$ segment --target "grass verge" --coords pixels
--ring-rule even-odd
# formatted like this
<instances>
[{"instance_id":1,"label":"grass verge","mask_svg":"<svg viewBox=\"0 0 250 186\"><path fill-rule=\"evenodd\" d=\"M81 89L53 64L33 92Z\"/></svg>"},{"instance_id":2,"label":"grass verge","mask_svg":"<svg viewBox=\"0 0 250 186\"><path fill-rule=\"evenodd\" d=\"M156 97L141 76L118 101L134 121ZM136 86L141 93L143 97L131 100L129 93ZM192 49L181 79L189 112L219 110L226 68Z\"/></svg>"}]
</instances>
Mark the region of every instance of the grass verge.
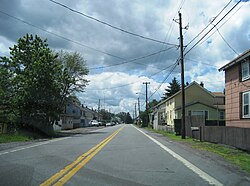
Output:
<instances>
[{"instance_id":1,"label":"grass verge","mask_svg":"<svg viewBox=\"0 0 250 186\"><path fill-rule=\"evenodd\" d=\"M0 143L16 142L23 141L27 141L31 140L31 138L27 136L19 134L0 134Z\"/></svg>"},{"instance_id":2,"label":"grass verge","mask_svg":"<svg viewBox=\"0 0 250 186\"><path fill-rule=\"evenodd\" d=\"M230 147L224 146L223 145L206 142L201 142L192 138L182 139L181 136L176 136L175 134L168 132L155 130L151 128L145 128L148 130L153 131L167 137L172 140L176 141L188 143L190 144L192 148L198 149L211 152L216 154L222 157L226 160L238 166L242 169L249 173L250 173L250 154L244 151Z\"/></svg>"}]
</instances>

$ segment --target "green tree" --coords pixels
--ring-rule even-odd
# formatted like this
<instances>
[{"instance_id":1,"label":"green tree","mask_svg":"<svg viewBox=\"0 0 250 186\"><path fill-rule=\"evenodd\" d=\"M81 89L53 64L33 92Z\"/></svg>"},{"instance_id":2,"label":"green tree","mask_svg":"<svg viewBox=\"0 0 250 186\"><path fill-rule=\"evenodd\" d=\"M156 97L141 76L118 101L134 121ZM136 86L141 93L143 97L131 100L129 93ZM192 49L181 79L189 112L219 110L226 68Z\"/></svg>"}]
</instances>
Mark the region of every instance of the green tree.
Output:
<instances>
[{"instance_id":1,"label":"green tree","mask_svg":"<svg viewBox=\"0 0 250 186\"><path fill-rule=\"evenodd\" d=\"M19 39L17 44L11 49L10 66L14 71L15 75L13 79L14 95L14 105L19 111L21 119L21 122L37 128L46 132L52 132L46 128L51 128L52 124L57 120L62 110L61 99L61 73L62 65L56 61L57 56L50 50L46 41L37 36L34 37L27 34L27 35Z\"/></svg>"},{"instance_id":2,"label":"green tree","mask_svg":"<svg viewBox=\"0 0 250 186\"><path fill-rule=\"evenodd\" d=\"M72 53L61 51L57 59L60 64L62 65L61 83L61 94L64 101L67 97L72 96L77 92L83 92L85 88L89 81L86 78L86 74L87 76L89 71L86 65L86 61L84 59L80 54L76 52Z\"/></svg>"},{"instance_id":3,"label":"green tree","mask_svg":"<svg viewBox=\"0 0 250 186\"><path fill-rule=\"evenodd\" d=\"M125 124L127 113L125 112L121 112L115 115L120 118L122 122L124 122Z\"/></svg>"},{"instance_id":4,"label":"green tree","mask_svg":"<svg viewBox=\"0 0 250 186\"><path fill-rule=\"evenodd\" d=\"M114 115L115 114L111 113L104 109L101 109L100 111L100 115L103 120L106 121L111 121L111 120Z\"/></svg>"},{"instance_id":5,"label":"green tree","mask_svg":"<svg viewBox=\"0 0 250 186\"><path fill-rule=\"evenodd\" d=\"M179 91L181 87L180 88L180 84L175 77L174 77L172 81L171 83L170 81L168 88L165 89L166 92L165 93L163 99L165 99L172 96L173 95Z\"/></svg>"},{"instance_id":6,"label":"green tree","mask_svg":"<svg viewBox=\"0 0 250 186\"><path fill-rule=\"evenodd\" d=\"M1 78L0 85L0 111L10 111L9 113L14 113L15 119L16 122L22 125L28 125L37 128L46 133L52 132L52 124L59 119L67 100L71 98L77 92L83 91L88 81L84 78L88 73L85 61L81 55L77 53L64 53L60 55L53 53L51 49L49 48L46 40L42 40L40 37L27 34L27 35L19 39L17 44L10 48L10 57L1 57L0 62L0 74L4 79ZM5 114L0 113L0 117Z\"/></svg>"},{"instance_id":7,"label":"green tree","mask_svg":"<svg viewBox=\"0 0 250 186\"><path fill-rule=\"evenodd\" d=\"M10 69L9 68L9 62L7 58L5 57L1 57L0 62L0 103L0 123L11 123L13 118L11 108L11 99L12 88L11 83L12 79L11 78L12 74Z\"/></svg>"},{"instance_id":8,"label":"green tree","mask_svg":"<svg viewBox=\"0 0 250 186\"><path fill-rule=\"evenodd\" d=\"M126 114L125 122L126 124L130 124L133 123L133 120L129 112Z\"/></svg>"}]
</instances>

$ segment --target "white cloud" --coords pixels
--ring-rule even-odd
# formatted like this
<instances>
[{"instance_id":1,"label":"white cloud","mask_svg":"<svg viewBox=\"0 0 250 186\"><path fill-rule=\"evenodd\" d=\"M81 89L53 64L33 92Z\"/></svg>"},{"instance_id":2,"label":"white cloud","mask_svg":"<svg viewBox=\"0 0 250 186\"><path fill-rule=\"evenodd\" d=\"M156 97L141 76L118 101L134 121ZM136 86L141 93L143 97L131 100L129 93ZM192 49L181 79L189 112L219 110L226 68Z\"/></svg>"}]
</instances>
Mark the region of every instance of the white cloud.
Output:
<instances>
[{"instance_id":1,"label":"white cloud","mask_svg":"<svg viewBox=\"0 0 250 186\"><path fill-rule=\"evenodd\" d=\"M1 55L9 53L8 49L21 37L27 33L37 34L43 38L48 38L49 46L54 49L61 49L80 52L85 58L89 67L103 67L116 64L125 61L104 54L104 52L129 60L153 53L166 48L166 46L123 33L74 13L48 1L17 0L13 2L8 0L2 0L1 9L6 12L49 31L95 49L103 51L103 53L67 41L20 22L0 13L0 24L3 25L0 31L0 49ZM91 70L88 77L91 81L84 94L79 94L80 98L86 105L97 108L98 100L101 99L102 106L108 108L115 112L133 110L133 105L137 100L136 92L145 92L145 87L142 83L146 81L150 81L149 90L149 95L153 93L169 72L171 68L154 76L150 76L174 63L179 56L179 50L172 49L166 52L137 61L143 65L134 62L96 70ZM64 0L60 2L94 17L126 30L160 40L166 39L167 42L178 44L179 30L178 23L172 21L173 17L178 19L178 8L182 0L132 1L119 1L109 0L104 2L94 1L86 1L82 2L74 0L70 1ZM197 62L185 60L185 81L203 81L208 89L212 91L222 91L224 86L224 72L217 72L219 68L234 58L236 54L228 47L216 31L210 39L191 51L186 57ZM181 10L183 19L183 26L189 25L189 29L184 31L184 46L192 39L212 20L228 2L228 0L215 0L205 1L189 0L184 3ZM239 54L249 49L250 36L249 2L243 2L217 26L226 40ZM160 99L168 83L164 83L157 93L155 93L153 98ZM170 82L174 75L179 79L179 65L166 82ZM237 2L233 1L217 20L218 20ZM187 47L186 52L202 35ZM228 18L230 18L226 24L219 28ZM242 4L243 6L239 11L233 15ZM141 100L145 96L141 95Z\"/></svg>"}]
</instances>

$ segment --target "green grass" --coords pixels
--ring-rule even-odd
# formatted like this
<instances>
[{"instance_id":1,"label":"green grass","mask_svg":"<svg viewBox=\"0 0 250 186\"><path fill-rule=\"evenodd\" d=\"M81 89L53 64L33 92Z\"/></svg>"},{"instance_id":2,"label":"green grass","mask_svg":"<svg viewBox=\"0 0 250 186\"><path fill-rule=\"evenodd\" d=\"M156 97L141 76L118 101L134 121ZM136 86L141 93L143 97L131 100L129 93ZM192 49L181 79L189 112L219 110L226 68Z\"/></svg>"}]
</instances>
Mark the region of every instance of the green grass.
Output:
<instances>
[{"instance_id":1,"label":"green grass","mask_svg":"<svg viewBox=\"0 0 250 186\"><path fill-rule=\"evenodd\" d=\"M181 136L177 136L173 133L165 131L157 130L147 127L146 129L145 127L145 129L161 134L164 136L165 136L172 140L179 141L187 142L191 142L194 140L191 138L182 139Z\"/></svg>"},{"instance_id":2,"label":"green grass","mask_svg":"<svg viewBox=\"0 0 250 186\"><path fill-rule=\"evenodd\" d=\"M149 128L145 128L148 130L153 131L157 133L161 134L167 137L172 140L182 142L188 143L192 146L190 147L197 149L214 153L222 157L226 160L238 166L242 169L249 173L250 173L250 154L246 152L230 147L227 147L222 145L206 142L201 142L192 138L182 139L181 136L176 136L175 134L168 132L164 131L160 131Z\"/></svg>"},{"instance_id":3,"label":"green grass","mask_svg":"<svg viewBox=\"0 0 250 186\"><path fill-rule=\"evenodd\" d=\"M0 143L16 142L23 141L27 141L31 140L31 138L27 136L18 134L0 134Z\"/></svg>"},{"instance_id":4,"label":"green grass","mask_svg":"<svg viewBox=\"0 0 250 186\"><path fill-rule=\"evenodd\" d=\"M221 145L205 142L199 142L197 141L192 144L193 149L194 148L199 149L211 152L219 155L225 159L226 160L237 165L238 166L242 169L250 173L250 154L240 150L230 147L226 147Z\"/></svg>"}]
</instances>

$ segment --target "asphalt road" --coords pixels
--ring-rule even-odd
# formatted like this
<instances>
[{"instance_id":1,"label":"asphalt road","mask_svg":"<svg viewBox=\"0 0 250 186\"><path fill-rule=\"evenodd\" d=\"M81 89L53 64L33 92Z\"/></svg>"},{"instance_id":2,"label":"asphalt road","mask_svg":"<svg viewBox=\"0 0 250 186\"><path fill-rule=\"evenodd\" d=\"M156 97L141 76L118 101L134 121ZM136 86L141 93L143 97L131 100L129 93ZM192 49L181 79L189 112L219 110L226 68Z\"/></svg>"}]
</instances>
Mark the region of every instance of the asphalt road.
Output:
<instances>
[{"instance_id":1,"label":"asphalt road","mask_svg":"<svg viewBox=\"0 0 250 186\"><path fill-rule=\"evenodd\" d=\"M0 151L0 185L64 185L142 185L250 185L250 178L245 174L237 170L232 166L217 158L213 159L205 154L202 154L171 141L164 138L160 135L140 129L138 129L131 125L118 125L118 126L103 128L84 134L79 134L69 137L35 143L8 149Z\"/></svg>"}]
</instances>

